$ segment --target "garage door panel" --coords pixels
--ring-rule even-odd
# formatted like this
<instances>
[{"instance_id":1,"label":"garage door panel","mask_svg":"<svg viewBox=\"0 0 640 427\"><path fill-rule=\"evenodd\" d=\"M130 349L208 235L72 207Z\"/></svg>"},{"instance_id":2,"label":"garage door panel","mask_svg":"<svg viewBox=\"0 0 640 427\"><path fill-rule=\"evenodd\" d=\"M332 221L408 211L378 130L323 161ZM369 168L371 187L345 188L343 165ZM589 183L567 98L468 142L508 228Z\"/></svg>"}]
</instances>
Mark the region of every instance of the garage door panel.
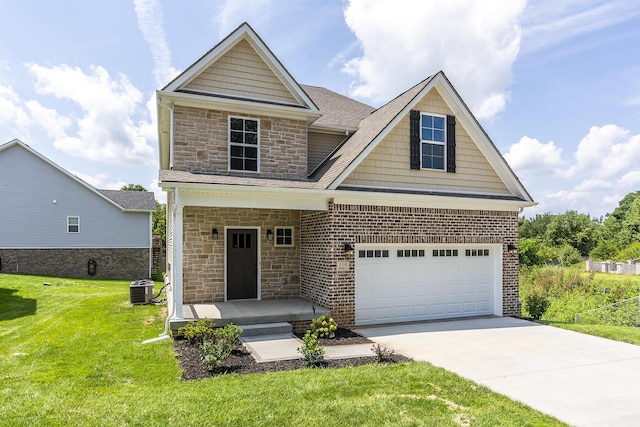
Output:
<instances>
[{"instance_id":1,"label":"garage door panel","mask_svg":"<svg viewBox=\"0 0 640 427\"><path fill-rule=\"evenodd\" d=\"M410 248L393 246L369 247L374 245L360 245L356 254L356 324L370 324L419 320L440 319L454 317L493 314L495 309L494 304L494 289L501 289L495 283L496 260L499 249L495 246L471 245L424 245ZM365 254L383 254L383 249L387 251L388 257L359 257L361 250L366 249ZM398 256L400 250L402 257Z\"/></svg>"}]
</instances>

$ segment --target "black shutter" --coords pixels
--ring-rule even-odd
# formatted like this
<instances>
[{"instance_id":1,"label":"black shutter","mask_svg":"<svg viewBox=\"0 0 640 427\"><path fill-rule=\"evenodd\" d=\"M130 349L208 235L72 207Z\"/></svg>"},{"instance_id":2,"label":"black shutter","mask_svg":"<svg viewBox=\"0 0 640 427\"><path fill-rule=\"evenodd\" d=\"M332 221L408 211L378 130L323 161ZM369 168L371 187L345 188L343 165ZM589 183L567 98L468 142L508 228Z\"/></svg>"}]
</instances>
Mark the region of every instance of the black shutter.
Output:
<instances>
[{"instance_id":1,"label":"black shutter","mask_svg":"<svg viewBox=\"0 0 640 427\"><path fill-rule=\"evenodd\" d=\"M410 169L420 169L420 112L416 110L411 110L410 113Z\"/></svg>"},{"instance_id":2,"label":"black shutter","mask_svg":"<svg viewBox=\"0 0 640 427\"><path fill-rule=\"evenodd\" d=\"M455 173L456 166L455 155L456 149L455 126L456 122L454 116L447 116L447 172Z\"/></svg>"}]
</instances>

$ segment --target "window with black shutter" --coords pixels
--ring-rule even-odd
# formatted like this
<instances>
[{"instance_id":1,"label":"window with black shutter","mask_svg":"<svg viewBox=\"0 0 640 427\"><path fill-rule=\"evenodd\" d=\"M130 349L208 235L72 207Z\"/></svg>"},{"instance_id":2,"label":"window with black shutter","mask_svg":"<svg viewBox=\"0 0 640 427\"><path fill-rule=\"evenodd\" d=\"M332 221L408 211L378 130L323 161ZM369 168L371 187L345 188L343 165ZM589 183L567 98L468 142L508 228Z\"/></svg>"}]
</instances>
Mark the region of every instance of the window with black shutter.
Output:
<instances>
[{"instance_id":1,"label":"window with black shutter","mask_svg":"<svg viewBox=\"0 0 640 427\"><path fill-rule=\"evenodd\" d=\"M440 170L450 172L455 172L456 167L455 158L456 140L455 142L455 117L421 112L416 110L410 110L410 165L411 169L419 169Z\"/></svg>"}]
</instances>

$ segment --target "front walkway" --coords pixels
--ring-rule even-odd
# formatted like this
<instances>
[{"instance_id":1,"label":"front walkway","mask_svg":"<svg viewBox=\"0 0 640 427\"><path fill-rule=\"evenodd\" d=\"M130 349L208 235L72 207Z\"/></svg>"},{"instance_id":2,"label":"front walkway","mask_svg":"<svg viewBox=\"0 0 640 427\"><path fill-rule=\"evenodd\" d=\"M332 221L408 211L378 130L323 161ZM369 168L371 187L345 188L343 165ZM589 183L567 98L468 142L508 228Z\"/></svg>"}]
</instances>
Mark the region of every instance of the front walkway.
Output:
<instances>
[{"instance_id":1,"label":"front walkway","mask_svg":"<svg viewBox=\"0 0 640 427\"><path fill-rule=\"evenodd\" d=\"M570 424L578 426L639 426L640 420L640 347L513 318L479 318L465 320L360 328L355 331L374 341L390 347L415 360L427 361L463 376Z\"/></svg>"},{"instance_id":2,"label":"front walkway","mask_svg":"<svg viewBox=\"0 0 640 427\"><path fill-rule=\"evenodd\" d=\"M329 310L303 299L283 299L279 300L238 300L201 304L183 304L183 312L184 320L171 320L171 329L175 330L184 325L189 321L207 318L213 320L218 327L231 323L239 325L284 322L309 321L324 314L330 314Z\"/></svg>"}]
</instances>

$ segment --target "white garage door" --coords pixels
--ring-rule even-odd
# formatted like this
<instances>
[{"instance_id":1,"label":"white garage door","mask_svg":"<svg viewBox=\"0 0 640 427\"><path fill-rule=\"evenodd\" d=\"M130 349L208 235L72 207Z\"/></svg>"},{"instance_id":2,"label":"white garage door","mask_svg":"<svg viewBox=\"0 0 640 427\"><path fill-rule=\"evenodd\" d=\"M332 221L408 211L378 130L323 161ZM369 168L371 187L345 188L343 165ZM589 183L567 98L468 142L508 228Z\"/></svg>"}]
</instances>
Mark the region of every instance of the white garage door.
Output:
<instances>
[{"instance_id":1,"label":"white garage door","mask_svg":"<svg viewBox=\"0 0 640 427\"><path fill-rule=\"evenodd\" d=\"M432 245L402 246L358 245L355 252L356 296L356 325L362 325L487 315L501 314L501 245Z\"/></svg>"}]
</instances>

